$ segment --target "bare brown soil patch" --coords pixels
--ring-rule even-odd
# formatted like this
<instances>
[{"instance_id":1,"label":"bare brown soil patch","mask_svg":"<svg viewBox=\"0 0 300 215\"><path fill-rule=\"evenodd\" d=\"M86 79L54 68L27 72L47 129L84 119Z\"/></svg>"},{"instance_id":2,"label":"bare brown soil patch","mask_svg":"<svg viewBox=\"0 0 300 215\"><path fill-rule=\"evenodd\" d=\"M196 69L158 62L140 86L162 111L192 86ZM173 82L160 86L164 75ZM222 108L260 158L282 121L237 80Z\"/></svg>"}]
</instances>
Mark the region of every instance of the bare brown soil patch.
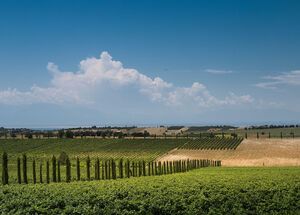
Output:
<instances>
[{"instance_id":1,"label":"bare brown soil patch","mask_svg":"<svg viewBox=\"0 0 300 215\"><path fill-rule=\"evenodd\" d=\"M300 139L258 139L260 140L252 139L245 139L239 146L236 150L183 150L181 149L177 150L173 150L158 159L160 161L165 161L185 159L207 159L222 160L222 165L225 166L300 166Z\"/></svg>"}]
</instances>

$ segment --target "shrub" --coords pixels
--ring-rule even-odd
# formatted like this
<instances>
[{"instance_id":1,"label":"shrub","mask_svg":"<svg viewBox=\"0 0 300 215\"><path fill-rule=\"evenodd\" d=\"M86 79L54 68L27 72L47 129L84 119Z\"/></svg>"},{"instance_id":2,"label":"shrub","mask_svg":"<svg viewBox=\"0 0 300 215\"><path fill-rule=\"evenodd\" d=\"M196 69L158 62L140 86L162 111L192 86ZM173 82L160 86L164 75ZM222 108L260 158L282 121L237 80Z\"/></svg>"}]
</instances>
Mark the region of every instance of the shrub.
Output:
<instances>
[{"instance_id":1,"label":"shrub","mask_svg":"<svg viewBox=\"0 0 300 215\"><path fill-rule=\"evenodd\" d=\"M66 152L61 152L58 158L58 159L62 165L66 165L67 158L68 160L69 158Z\"/></svg>"}]
</instances>

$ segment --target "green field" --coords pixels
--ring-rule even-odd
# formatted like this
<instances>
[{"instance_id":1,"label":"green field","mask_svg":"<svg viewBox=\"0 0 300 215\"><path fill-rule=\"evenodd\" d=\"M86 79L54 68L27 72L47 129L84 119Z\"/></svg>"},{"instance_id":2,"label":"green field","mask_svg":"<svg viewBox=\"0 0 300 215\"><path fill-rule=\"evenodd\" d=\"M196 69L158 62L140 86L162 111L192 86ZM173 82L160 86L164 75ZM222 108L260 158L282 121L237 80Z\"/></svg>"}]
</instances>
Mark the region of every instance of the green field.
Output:
<instances>
[{"instance_id":1,"label":"green field","mask_svg":"<svg viewBox=\"0 0 300 215\"><path fill-rule=\"evenodd\" d=\"M183 173L162 176L144 177L106 181L101 181L48 184L0 186L0 213L5 214L117 214L300 214L300 168L206 168Z\"/></svg>"}]
</instances>

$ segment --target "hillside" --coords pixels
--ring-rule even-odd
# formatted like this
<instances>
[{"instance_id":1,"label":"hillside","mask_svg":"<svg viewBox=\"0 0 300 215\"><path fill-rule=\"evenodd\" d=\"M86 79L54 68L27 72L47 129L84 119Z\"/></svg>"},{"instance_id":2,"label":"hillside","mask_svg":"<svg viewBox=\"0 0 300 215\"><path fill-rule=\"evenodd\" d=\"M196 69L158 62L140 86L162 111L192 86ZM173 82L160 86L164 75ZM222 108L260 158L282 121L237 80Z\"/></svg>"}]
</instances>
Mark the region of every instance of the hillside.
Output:
<instances>
[{"instance_id":1,"label":"hillside","mask_svg":"<svg viewBox=\"0 0 300 215\"><path fill-rule=\"evenodd\" d=\"M242 143L238 146L236 150L189 150L183 149L173 150L169 153L164 156L159 158L160 161L167 160L192 159L213 159L222 160L222 166L300 166L300 139L244 139Z\"/></svg>"}]
</instances>

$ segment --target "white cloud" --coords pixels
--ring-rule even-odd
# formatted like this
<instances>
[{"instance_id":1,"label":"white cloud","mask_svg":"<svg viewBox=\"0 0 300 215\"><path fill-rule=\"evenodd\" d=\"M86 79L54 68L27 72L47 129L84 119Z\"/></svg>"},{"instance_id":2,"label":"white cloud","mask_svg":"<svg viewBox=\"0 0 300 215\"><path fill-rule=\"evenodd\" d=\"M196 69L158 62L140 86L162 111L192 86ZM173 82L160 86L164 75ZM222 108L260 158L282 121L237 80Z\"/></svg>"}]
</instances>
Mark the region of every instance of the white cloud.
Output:
<instances>
[{"instance_id":1,"label":"white cloud","mask_svg":"<svg viewBox=\"0 0 300 215\"><path fill-rule=\"evenodd\" d=\"M296 86L300 86L300 70L296 70L294 71L286 72L276 76L267 76L262 78L268 81L255 84L256 87L258 87L266 89L277 89L279 85L285 85Z\"/></svg>"},{"instance_id":2,"label":"white cloud","mask_svg":"<svg viewBox=\"0 0 300 215\"><path fill-rule=\"evenodd\" d=\"M219 75L230 74L234 72L230 70L221 70L209 69L204 70L208 73L216 75Z\"/></svg>"},{"instance_id":3,"label":"white cloud","mask_svg":"<svg viewBox=\"0 0 300 215\"><path fill-rule=\"evenodd\" d=\"M128 87L132 87L137 90L140 94L147 96L151 101L161 103L172 106L184 106L189 105L206 108L211 107L215 107L227 105L239 105L253 103L254 99L249 95L245 95L239 96L231 93L223 99L218 99L210 93L206 86L200 83L196 82L189 87L177 87L170 83L165 81L159 77L151 78L141 73L134 69L124 68L120 61L113 60L111 56L106 52L102 52L99 58L88 58L81 61L77 72L63 72L59 70L58 66L52 63L48 63L47 69L49 70L53 77L48 87L33 86L27 91L19 91L16 89L9 89L0 91L0 104L16 105L40 103L55 104L63 105L68 104L91 105L99 103L94 95L99 94L104 90L115 88L120 89L119 92L122 93L122 89L126 89ZM110 98L105 101L108 102Z\"/></svg>"}]
</instances>

